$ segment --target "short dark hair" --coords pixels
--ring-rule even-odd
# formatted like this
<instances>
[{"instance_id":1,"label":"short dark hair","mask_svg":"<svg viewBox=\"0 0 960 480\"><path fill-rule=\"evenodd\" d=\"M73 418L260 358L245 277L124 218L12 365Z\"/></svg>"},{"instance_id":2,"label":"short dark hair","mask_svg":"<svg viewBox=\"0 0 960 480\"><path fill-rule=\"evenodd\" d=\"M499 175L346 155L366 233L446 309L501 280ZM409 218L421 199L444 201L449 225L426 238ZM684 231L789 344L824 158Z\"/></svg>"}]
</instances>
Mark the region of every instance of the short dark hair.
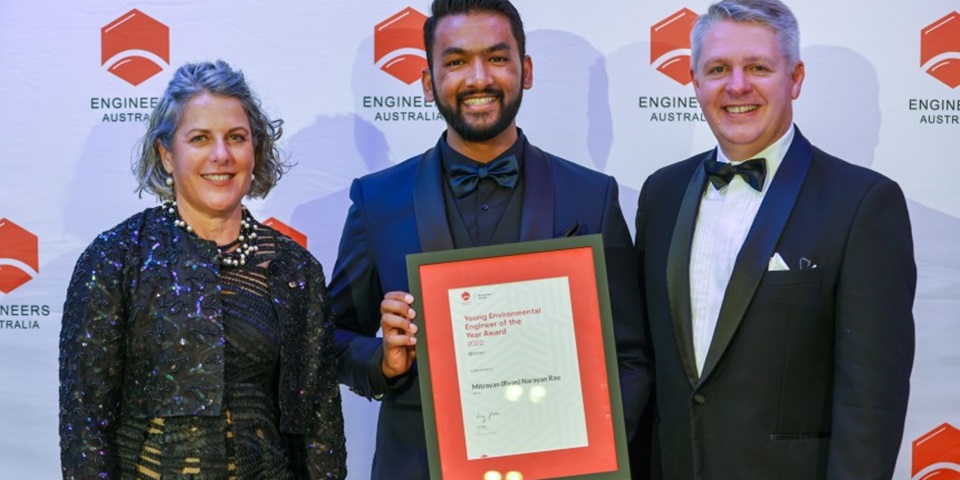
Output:
<instances>
[{"instance_id":1,"label":"short dark hair","mask_svg":"<svg viewBox=\"0 0 960 480\"><path fill-rule=\"evenodd\" d=\"M502 14L509 19L513 35L518 45L521 59L525 56L525 34L520 14L509 0L433 0L431 7L431 15L424 24L424 44L426 52L428 67L432 70L433 63L432 52L437 24L444 16L482 12L490 12Z\"/></svg>"}]
</instances>

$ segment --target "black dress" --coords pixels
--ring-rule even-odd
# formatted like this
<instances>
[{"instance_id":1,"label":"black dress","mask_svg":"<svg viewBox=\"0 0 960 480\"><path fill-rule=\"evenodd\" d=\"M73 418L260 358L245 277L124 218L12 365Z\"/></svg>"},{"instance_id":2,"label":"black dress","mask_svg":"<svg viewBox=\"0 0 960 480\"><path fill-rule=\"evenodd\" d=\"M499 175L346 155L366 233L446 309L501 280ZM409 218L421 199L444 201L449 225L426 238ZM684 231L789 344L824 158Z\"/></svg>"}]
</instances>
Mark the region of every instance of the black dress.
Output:
<instances>
[{"instance_id":1,"label":"black dress","mask_svg":"<svg viewBox=\"0 0 960 480\"><path fill-rule=\"evenodd\" d=\"M99 261L80 260L68 297L61 341L61 447L65 478L174 479L287 480L305 478L345 478L345 453L338 389L333 371L332 332L324 315L326 294L319 264L297 245L271 228L256 223L258 250L245 265L211 270L177 253L187 268L161 269L166 273L144 275L159 263L150 255L169 240L183 248L211 243L168 229L166 222L147 211L102 237L104 247L89 249ZM169 331L162 342L156 332L165 330L150 323L184 325L183 314L214 311L222 323L222 335L215 335L201 327L183 327L182 336ZM203 275L192 283L216 282L189 292L176 304L161 299L190 275ZM186 384L177 375L194 382L190 389L148 388L146 378L167 377L170 384ZM196 408L181 414L152 404L192 404ZM188 398L203 390L218 401ZM115 312L124 312L125 322L105 321ZM103 265L128 266L115 276ZM144 287L160 284L152 278L175 279L153 290ZM144 402L126 401L145 391L149 392ZM190 370L209 370L193 381ZM174 352L186 343L187 358ZM318 340L302 341L322 332ZM149 351L135 345L155 345ZM160 243L143 242L144 237Z\"/></svg>"},{"instance_id":2,"label":"black dress","mask_svg":"<svg viewBox=\"0 0 960 480\"><path fill-rule=\"evenodd\" d=\"M187 416L152 419L148 421L125 421L118 428L120 465L123 475L141 479L154 479L184 476L207 479L291 479L288 455L279 435L275 388L280 349L277 319L268 299L266 267L274 252L261 249L250 262L236 268L226 268L221 271L221 291L223 295L225 346L225 387L222 413L216 417ZM264 239L259 246L269 248L274 244L270 239Z\"/></svg>"}]
</instances>

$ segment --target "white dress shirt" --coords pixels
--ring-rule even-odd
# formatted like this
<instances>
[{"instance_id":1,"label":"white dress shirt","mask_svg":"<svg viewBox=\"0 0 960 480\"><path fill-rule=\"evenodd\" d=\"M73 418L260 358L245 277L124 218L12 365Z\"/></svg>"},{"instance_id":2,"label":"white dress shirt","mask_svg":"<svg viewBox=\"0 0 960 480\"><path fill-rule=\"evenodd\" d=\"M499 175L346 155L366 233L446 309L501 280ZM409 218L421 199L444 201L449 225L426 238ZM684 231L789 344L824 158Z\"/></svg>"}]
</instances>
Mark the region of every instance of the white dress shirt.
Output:
<instances>
[{"instance_id":1,"label":"white dress shirt","mask_svg":"<svg viewBox=\"0 0 960 480\"><path fill-rule=\"evenodd\" d=\"M698 373L702 373L707 355L715 330L724 296L736 259L774 176L794 137L795 130L793 125L782 137L755 156L766 160L766 175L762 191L755 191L740 175L735 175L730 183L718 191L709 181L702 197L693 238L689 270L692 313L693 344ZM717 161L737 164L741 162L731 162L717 146Z\"/></svg>"}]
</instances>

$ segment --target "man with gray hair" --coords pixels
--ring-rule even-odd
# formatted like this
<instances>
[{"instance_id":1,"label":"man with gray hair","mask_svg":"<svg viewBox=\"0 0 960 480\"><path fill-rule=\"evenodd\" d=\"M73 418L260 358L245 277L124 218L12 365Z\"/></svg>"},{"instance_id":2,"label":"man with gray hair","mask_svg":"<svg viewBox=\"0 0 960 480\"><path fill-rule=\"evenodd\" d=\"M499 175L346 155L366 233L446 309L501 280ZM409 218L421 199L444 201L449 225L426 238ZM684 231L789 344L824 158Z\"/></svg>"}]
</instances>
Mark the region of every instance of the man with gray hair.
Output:
<instances>
[{"instance_id":1,"label":"man with gray hair","mask_svg":"<svg viewBox=\"0 0 960 480\"><path fill-rule=\"evenodd\" d=\"M656 364L658 472L665 479L763 478L768 479L878 479L892 476L902 436L914 350L913 302L917 276L905 196L895 182L875 172L847 163L812 146L793 123L792 103L800 94L806 68L800 59L798 24L789 9L778 0L725 0L711 6L692 29L692 74L696 95L719 147L654 172L642 188L636 222L639 265Z\"/></svg>"}]
</instances>

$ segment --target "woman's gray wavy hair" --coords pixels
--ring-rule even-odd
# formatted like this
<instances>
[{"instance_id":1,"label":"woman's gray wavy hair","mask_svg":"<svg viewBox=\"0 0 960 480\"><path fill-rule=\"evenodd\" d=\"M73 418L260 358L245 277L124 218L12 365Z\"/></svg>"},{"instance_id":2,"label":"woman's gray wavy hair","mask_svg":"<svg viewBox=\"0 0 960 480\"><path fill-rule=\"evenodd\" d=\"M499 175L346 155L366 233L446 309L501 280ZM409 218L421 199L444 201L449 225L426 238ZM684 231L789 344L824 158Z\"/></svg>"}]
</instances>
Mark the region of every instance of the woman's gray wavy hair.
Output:
<instances>
[{"instance_id":1,"label":"woman's gray wavy hair","mask_svg":"<svg viewBox=\"0 0 960 480\"><path fill-rule=\"evenodd\" d=\"M792 68L800 60L799 35L799 28L796 18L788 7L779 0L723 0L711 5L706 13L698 18L691 32L691 64L697 69L703 42L706 31L717 21L727 20L739 23L752 23L769 27L776 33L781 50L785 55Z\"/></svg>"},{"instance_id":2,"label":"woman's gray wavy hair","mask_svg":"<svg viewBox=\"0 0 960 480\"><path fill-rule=\"evenodd\" d=\"M138 183L137 192L141 197L144 190L164 201L175 200L175 190L165 182L171 176L164 170L157 144L161 144L168 150L172 150L173 135L182 119L185 106L192 98L204 92L214 95L237 98L242 104L248 117L252 131L254 150L254 178L247 196L253 198L264 198L291 166L281 156L277 143L282 134L282 119L271 120L261 107L260 101L253 93L247 84L241 71L232 69L226 62L219 60L213 62L188 63L178 68L158 104L151 113L147 130L138 145L139 157L134 159L133 172Z\"/></svg>"}]
</instances>

